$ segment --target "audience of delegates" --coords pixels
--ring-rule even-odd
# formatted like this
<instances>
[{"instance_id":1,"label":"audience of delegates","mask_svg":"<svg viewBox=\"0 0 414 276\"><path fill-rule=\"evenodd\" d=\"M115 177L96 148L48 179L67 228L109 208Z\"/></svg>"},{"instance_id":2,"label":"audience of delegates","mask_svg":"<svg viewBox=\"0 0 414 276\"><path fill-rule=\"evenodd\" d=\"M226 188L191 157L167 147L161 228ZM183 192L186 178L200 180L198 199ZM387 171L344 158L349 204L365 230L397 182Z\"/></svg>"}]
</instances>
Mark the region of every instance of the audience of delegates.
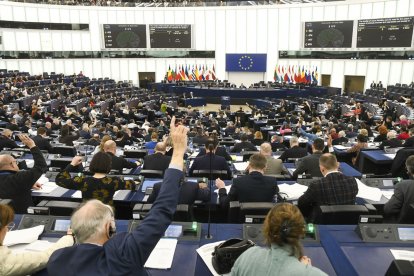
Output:
<instances>
[{"instance_id":1,"label":"audience of delegates","mask_svg":"<svg viewBox=\"0 0 414 276\"><path fill-rule=\"evenodd\" d=\"M4 154L0 155L0 198L9 199L13 200L14 211L19 214L23 214L26 213L29 206L33 206L33 202L31 194L31 189L40 189L41 185L36 182L46 170L47 172L47 165L44 157L40 150L35 144L33 140L26 135L19 135L19 138L25 146L27 146L33 156L34 164L31 169L19 171L18 163L13 156Z\"/></svg>"},{"instance_id":2,"label":"audience of delegates","mask_svg":"<svg viewBox=\"0 0 414 276\"><path fill-rule=\"evenodd\" d=\"M225 188L225 183L220 178L216 179L216 187L219 189L218 193L220 205L225 208L229 206L229 202L233 201L246 202L273 202L279 191L277 184L276 178L263 175L267 164L266 157L259 153L255 153L249 158L248 173L247 175L239 177L233 179L233 183L228 194Z\"/></svg>"},{"instance_id":3,"label":"audience of delegates","mask_svg":"<svg viewBox=\"0 0 414 276\"><path fill-rule=\"evenodd\" d=\"M2 150L6 148L10 149L17 148L18 146L14 140L12 138L13 133L11 130L7 129L6 129L4 130L3 131L1 136L0 134L0 149Z\"/></svg>"},{"instance_id":4,"label":"audience of delegates","mask_svg":"<svg viewBox=\"0 0 414 276\"><path fill-rule=\"evenodd\" d=\"M163 142L158 142L155 148L155 153L150 155L145 156L144 159L143 169L150 170L158 170L164 172L168 167L171 160L171 157L165 155L166 151L166 144Z\"/></svg>"},{"instance_id":5,"label":"audience of delegates","mask_svg":"<svg viewBox=\"0 0 414 276\"><path fill-rule=\"evenodd\" d=\"M7 246L3 245L7 232L12 230L15 226L14 219L14 212L12 208L6 205L0 204L0 254L1 258L0 269L0 275L26 275L33 274L45 268L50 256L57 250L66 247L72 246L74 242L72 234L69 230L68 234L61 238L55 243L49 246L46 250L38 252L33 252L27 251L20 253L10 250Z\"/></svg>"},{"instance_id":6,"label":"audience of delegates","mask_svg":"<svg viewBox=\"0 0 414 276\"><path fill-rule=\"evenodd\" d=\"M283 275L308 275L317 276L328 275L319 269L311 265L311 259L304 255L303 249L301 241L305 235L305 221L299 209L295 206L289 203L280 203L271 209L267 215L263 227L263 234L267 247L254 246L245 251L236 261L231 271L231 275L239 276L262 275L260 276Z\"/></svg>"},{"instance_id":7,"label":"audience of delegates","mask_svg":"<svg viewBox=\"0 0 414 276\"><path fill-rule=\"evenodd\" d=\"M177 205L183 172L184 155L187 145L187 129L183 126L175 127L175 117L171 123L171 135L174 146L174 151L169 168L165 173L164 180L157 198L145 220L141 222L139 226L130 233L126 232L115 234L114 214L112 208L97 200L89 201L74 213L71 219L71 225L76 241L76 245L68 248L56 251L51 257L47 266L48 274L53 275L59 275L64 271L66 275L147 275L144 265L152 251L171 223Z\"/></svg>"},{"instance_id":8,"label":"audience of delegates","mask_svg":"<svg viewBox=\"0 0 414 276\"><path fill-rule=\"evenodd\" d=\"M356 196L358 192L358 186L355 178L343 175L339 170L339 164L335 156L329 153L326 153L321 156L319 160L320 171L324 177L320 179L316 180L311 183L306 191L298 200L298 206L305 217L311 222L314 218L314 212L318 206L325 205L351 205L355 204Z\"/></svg>"},{"instance_id":9,"label":"audience of delegates","mask_svg":"<svg viewBox=\"0 0 414 276\"><path fill-rule=\"evenodd\" d=\"M104 203L107 204L113 205L113 195L118 190L135 190L135 182L131 180L123 180L118 177L108 175L112 166L111 156L104 152L98 152L93 157L89 165L89 171L94 174L90 177L80 176L78 175L72 178L69 172L78 171L77 167L82 165L83 157L79 156L75 156L69 165L61 172L56 176L56 184L67 189L82 190L82 199L98 199Z\"/></svg>"},{"instance_id":10,"label":"audience of delegates","mask_svg":"<svg viewBox=\"0 0 414 276\"><path fill-rule=\"evenodd\" d=\"M414 156L412 155L407 158L405 165L410 179L404 180L400 182L395 185L394 193L391 198L384 206L384 215L397 216L397 222L402 223L411 223L410 217L412 213L412 208L410 205L414 203L414 182L413 178L414 174Z\"/></svg>"}]
</instances>

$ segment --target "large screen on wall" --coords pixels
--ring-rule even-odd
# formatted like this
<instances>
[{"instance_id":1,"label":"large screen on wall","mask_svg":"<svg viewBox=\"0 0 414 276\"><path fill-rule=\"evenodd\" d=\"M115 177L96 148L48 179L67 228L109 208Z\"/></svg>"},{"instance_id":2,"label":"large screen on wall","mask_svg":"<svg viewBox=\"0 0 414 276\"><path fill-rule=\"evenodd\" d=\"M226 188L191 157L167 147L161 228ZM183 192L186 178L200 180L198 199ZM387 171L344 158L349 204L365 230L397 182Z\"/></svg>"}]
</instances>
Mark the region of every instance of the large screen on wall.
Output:
<instances>
[{"instance_id":1,"label":"large screen on wall","mask_svg":"<svg viewBox=\"0 0 414 276\"><path fill-rule=\"evenodd\" d=\"M309 22L305 22L304 45L305 48L349 48L352 46L353 20L348 20L346 21L331 21Z\"/></svg>"},{"instance_id":2,"label":"large screen on wall","mask_svg":"<svg viewBox=\"0 0 414 276\"><path fill-rule=\"evenodd\" d=\"M413 17L400 17L398 18L386 18L376 19L358 20L357 43L357 47L365 48L368 47L411 47L413 30Z\"/></svg>"},{"instance_id":3,"label":"large screen on wall","mask_svg":"<svg viewBox=\"0 0 414 276\"><path fill-rule=\"evenodd\" d=\"M103 24L104 46L106 48L146 48L146 25L126 24Z\"/></svg>"},{"instance_id":4,"label":"large screen on wall","mask_svg":"<svg viewBox=\"0 0 414 276\"><path fill-rule=\"evenodd\" d=\"M179 24L181 25L173 24L171 25L165 24L161 25L149 25L150 43L150 48L192 48L191 41L192 41L191 37L192 33L191 25L187 24Z\"/></svg>"}]
</instances>

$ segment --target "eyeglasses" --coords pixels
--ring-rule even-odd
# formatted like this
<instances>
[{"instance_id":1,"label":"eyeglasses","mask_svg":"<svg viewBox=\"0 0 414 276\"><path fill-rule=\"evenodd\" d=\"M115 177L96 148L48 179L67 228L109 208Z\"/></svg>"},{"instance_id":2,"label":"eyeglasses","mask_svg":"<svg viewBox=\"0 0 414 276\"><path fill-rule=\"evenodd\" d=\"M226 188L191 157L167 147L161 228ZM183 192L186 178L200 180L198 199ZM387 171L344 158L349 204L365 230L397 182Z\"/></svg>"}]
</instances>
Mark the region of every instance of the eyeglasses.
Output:
<instances>
[{"instance_id":1,"label":"eyeglasses","mask_svg":"<svg viewBox=\"0 0 414 276\"><path fill-rule=\"evenodd\" d=\"M7 225L8 231L12 231L14 229L15 225L15 223L13 222L11 222Z\"/></svg>"}]
</instances>

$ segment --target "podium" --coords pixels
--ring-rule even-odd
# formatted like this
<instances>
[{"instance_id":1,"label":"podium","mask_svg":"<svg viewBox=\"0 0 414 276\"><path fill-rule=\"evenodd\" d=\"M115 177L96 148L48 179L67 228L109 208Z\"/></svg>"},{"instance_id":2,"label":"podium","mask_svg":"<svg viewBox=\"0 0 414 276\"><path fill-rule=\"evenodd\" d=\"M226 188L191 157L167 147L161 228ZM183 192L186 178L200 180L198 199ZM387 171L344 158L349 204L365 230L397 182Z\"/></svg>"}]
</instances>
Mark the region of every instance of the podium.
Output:
<instances>
[{"instance_id":1,"label":"podium","mask_svg":"<svg viewBox=\"0 0 414 276\"><path fill-rule=\"evenodd\" d=\"M221 96L221 110L225 110L230 108L230 97L228 96Z\"/></svg>"}]
</instances>

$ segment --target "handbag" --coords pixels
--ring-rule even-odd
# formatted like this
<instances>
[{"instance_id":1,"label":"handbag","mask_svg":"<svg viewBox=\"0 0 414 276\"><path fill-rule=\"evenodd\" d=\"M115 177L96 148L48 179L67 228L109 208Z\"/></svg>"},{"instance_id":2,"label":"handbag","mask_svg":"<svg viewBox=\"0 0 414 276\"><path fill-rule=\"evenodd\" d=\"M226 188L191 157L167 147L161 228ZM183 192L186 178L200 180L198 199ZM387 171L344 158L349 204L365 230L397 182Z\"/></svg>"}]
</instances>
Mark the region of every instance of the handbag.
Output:
<instances>
[{"instance_id":1,"label":"handbag","mask_svg":"<svg viewBox=\"0 0 414 276\"><path fill-rule=\"evenodd\" d=\"M238 257L245 251L251 247L255 246L255 243L249 240L245 240L239 239L233 238L235 239L230 239L222 243L215 247L214 251L212 254L212 263L214 268L218 274L222 274L229 273Z\"/></svg>"}]
</instances>

